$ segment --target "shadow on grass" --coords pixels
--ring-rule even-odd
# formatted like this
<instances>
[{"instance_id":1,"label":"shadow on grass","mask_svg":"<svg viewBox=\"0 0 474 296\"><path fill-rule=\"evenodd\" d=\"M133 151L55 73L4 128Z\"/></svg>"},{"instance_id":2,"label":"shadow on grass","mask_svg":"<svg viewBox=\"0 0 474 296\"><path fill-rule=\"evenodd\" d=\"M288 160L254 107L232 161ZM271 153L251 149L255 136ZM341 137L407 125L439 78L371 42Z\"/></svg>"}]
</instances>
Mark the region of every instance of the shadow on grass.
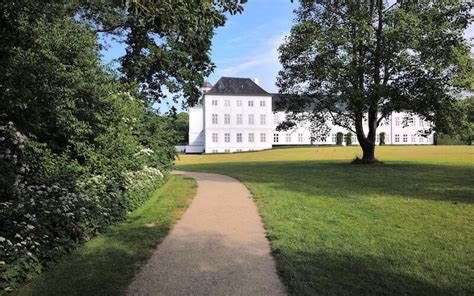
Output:
<instances>
[{"instance_id":1,"label":"shadow on grass","mask_svg":"<svg viewBox=\"0 0 474 296\"><path fill-rule=\"evenodd\" d=\"M351 254L337 254L325 252L304 252L293 250L286 250L285 255L275 254L277 260L283 264L289 265L290 267L279 271L287 286L291 287L290 294L295 295L470 295L469 286L446 285L442 283L430 282L421 278L398 272L395 263L387 258L381 258L370 256L359 257ZM302 265L291 266L291 265L304 259L306 264Z\"/></svg>"},{"instance_id":2,"label":"shadow on grass","mask_svg":"<svg viewBox=\"0 0 474 296\"><path fill-rule=\"evenodd\" d=\"M177 166L181 170L222 173L236 178L248 184L254 184L271 183L271 187L277 190L292 191L297 192L310 196L320 196L344 198L349 197L382 195L402 198L405 197L422 199L469 203L473 203L474 189L471 182L474 177L474 167L403 163L402 162L371 166L352 165L344 161L297 161L295 162L262 162L183 165Z\"/></svg>"}]
</instances>

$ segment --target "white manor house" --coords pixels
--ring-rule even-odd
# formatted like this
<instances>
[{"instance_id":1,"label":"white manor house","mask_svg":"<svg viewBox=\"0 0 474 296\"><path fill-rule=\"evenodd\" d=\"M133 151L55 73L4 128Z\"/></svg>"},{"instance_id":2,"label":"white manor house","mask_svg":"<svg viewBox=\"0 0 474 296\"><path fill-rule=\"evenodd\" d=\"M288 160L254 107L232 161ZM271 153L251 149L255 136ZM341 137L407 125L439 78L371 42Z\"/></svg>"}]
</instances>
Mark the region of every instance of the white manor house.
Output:
<instances>
[{"instance_id":1,"label":"white manor house","mask_svg":"<svg viewBox=\"0 0 474 296\"><path fill-rule=\"evenodd\" d=\"M222 77L213 87L208 81L202 86L203 96L195 107L189 108L189 144L185 148L185 153L227 153L270 149L274 146L323 145L336 145L336 133L348 134L348 129L333 125L327 138L317 141L312 140L311 132L307 124L303 123L288 131L277 131L277 127L280 122L285 120L285 111L276 111L274 102L278 99L278 94L272 94L267 92L260 87L257 79ZM433 143L433 136L424 137L420 135L420 131L429 128L429 123L416 116L409 122L408 126L404 126L403 120L408 114L395 112L377 128L377 143L379 143L380 133L385 132L385 145L427 145ZM352 145L359 145L354 133L352 139Z\"/></svg>"}]
</instances>

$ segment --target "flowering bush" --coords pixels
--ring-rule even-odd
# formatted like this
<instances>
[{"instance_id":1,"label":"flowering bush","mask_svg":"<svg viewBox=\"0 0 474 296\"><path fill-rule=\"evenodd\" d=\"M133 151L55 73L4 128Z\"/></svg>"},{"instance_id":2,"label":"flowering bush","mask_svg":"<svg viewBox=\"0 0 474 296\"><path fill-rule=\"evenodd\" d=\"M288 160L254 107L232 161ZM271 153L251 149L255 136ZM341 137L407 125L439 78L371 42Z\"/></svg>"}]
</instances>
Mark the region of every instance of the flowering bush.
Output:
<instances>
[{"instance_id":1,"label":"flowering bush","mask_svg":"<svg viewBox=\"0 0 474 296\"><path fill-rule=\"evenodd\" d=\"M60 257L71 250L76 244L88 239L102 229L114 222L124 219L127 213L142 204L153 190L163 182L164 176L158 169L147 167L142 171L128 174L129 185L127 191L121 192L113 192L106 180L98 176L93 177L77 184L76 193L57 185L47 186L27 185L21 182L16 188L14 201L0 202L0 214L4 219L1 229L0 246L0 269L1 273L0 280L1 288L8 290L14 288L17 284L29 279L43 270L45 264L56 261Z\"/></svg>"},{"instance_id":2,"label":"flowering bush","mask_svg":"<svg viewBox=\"0 0 474 296\"><path fill-rule=\"evenodd\" d=\"M121 138L128 143L113 142L113 132L119 129L123 131L123 127L115 126L110 134L106 133L102 134L104 142L100 149L86 150L88 162L81 165L66 152L61 154L53 153L43 144L18 132L13 122L0 125L0 161L2 186L0 206L0 291L10 291L42 271L74 248L78 244L87 240L111 224L124 219L128 213L142 204L158 186L164 182L169 163L173 156L170 152L141 146L139 139L130 133L129 138ZM109 149L113 145L119 145L121 150ZM145 131L141 136L142 140L147 135Z\"/></svg>"}]
</instances>

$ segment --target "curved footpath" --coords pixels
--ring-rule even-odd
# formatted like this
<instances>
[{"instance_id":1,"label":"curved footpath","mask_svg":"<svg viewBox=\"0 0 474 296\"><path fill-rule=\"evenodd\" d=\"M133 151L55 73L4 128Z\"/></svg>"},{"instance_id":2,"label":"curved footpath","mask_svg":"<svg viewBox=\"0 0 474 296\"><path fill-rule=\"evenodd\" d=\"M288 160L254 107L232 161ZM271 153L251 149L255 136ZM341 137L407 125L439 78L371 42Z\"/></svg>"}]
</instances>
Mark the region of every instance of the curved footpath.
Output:
<instances>
[{"instance_id":1,"label":"curved footpath","mask_svg":"<svg viewBox=\"0 0 474 296\"><path fill-rule=\"evenodd\" d=\"M277 275L273 259L270 254L269 243L266 238L262 223L249 191L239 181L226 176L215 174L187 172L174 172L197 179L198 191L189 208L171 232L157 248L149 261L141 270L127 290L127 295L285 295L285 290Z\"/></svg>"}]
</instances>

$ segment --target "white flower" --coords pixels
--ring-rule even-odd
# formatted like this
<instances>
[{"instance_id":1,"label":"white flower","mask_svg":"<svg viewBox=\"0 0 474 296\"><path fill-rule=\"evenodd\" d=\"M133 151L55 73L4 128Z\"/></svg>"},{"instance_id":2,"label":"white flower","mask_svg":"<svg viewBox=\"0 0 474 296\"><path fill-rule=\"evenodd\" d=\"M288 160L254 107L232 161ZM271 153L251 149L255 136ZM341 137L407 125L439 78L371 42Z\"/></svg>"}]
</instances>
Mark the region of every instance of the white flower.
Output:
<instances>
[{"instance_id":1,"label":"white flower","mask_svg":"<svg viewBox=\"0 0 474 296\"><path fill-rule=\"evenodd\" d=\"M4 237L0 237L0 242L4 242L6 239Z\"/></svg>"}]
</instances>

